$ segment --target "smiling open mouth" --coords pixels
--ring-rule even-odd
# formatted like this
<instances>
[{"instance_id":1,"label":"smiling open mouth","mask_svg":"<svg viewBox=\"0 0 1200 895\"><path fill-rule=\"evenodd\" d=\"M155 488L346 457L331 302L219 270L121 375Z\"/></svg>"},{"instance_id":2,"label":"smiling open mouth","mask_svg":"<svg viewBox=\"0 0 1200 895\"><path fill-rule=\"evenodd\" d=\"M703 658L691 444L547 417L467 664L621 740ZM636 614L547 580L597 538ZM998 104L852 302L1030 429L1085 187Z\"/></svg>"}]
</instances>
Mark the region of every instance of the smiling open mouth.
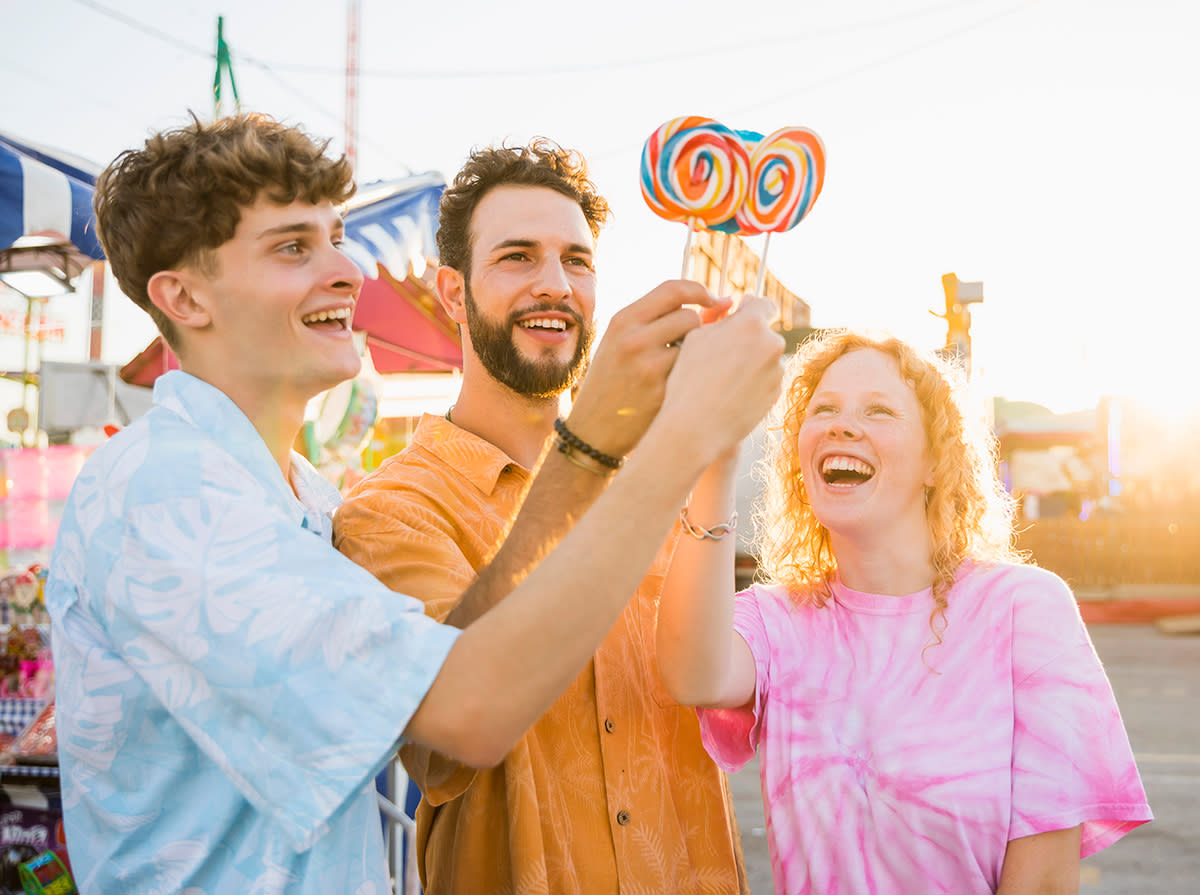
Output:
<instances>
[{"instance_id":1,"label":"smiling open mouth","mask_svg":"<svg viewBox=\"0 0 1200 895\"><path fill-rule=\"evenodd\" d=\"M300 322L311 328L337 330L341 331L348 328L353 314L353 308L340 308L316 312L302 317Z\"/></svg>"},{"instance_id":2,"label":"smiling open mouth","mask_svg":"<svg viewBox=\"0 0 1200 895\"><path fill-rule=\"evenodd\" d=\"M856 485L868 481L875 473L875 469L863 461L856 458L841 456L827 457L821 466L821 475L826 484L835 485Z\"/></svg>"},{"instance_id":3,"label":"smiling open mouth","mask_svg":"<svg viewBox=\"0 0 1200 895\"><path fill-rule=\"evenodd\" d=\"M524 329L539 330L557 332L564 332L568 327L568 322L560 318L532 318L524 320L518 321L517 325Z\"/></svg>"}]
</instances>

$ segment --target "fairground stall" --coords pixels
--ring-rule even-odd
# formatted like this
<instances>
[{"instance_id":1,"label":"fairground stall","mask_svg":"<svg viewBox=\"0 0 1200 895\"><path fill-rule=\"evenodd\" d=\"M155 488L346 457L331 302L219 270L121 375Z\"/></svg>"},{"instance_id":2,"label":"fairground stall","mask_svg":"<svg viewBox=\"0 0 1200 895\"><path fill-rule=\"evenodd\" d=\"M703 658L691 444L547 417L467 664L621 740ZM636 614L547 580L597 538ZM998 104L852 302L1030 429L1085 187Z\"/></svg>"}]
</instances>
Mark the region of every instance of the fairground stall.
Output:
<instances>
[{"instance_id":1,"label":"fairground stall","mask_svg":"<svg viewBox=\"0 0 1200 895\"><path fill-rule=\"evenodd\" d=\"M20 327L24 349L19 370L6 368L3 379L18 386L19 403L8 406L5 421L16 442L0 453L0 892L24 892L23 875L33 892L69 868L62 828L54 722L53 673L48 624L42 598L47 563L63 503L89 449L83 445L48 445L39 437L38 408L43 343L48 335L43 310L54 298L73 294L75 283L89 265L103 256L92 221L91 206L95 169L86 162L0 133L0 279L7 299L18 297L25 313L2 323L9 328Z\"/></svg>"}]
</instances>

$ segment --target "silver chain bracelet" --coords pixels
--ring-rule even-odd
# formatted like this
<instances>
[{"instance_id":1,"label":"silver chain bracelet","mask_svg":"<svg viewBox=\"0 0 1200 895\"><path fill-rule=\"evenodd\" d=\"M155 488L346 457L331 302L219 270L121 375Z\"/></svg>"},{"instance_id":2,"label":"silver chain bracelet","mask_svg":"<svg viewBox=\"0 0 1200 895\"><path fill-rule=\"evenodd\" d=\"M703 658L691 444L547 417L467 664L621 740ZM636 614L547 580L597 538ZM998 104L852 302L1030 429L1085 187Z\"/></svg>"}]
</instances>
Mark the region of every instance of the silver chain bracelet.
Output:
<instances>
[{"instance_id":1,"label":"silver chain bracelet","mask_svg":"<svg viewBox=\"0 0 1200 895\"><path fill-rule=\"evenodd\" d=\"M683 530L692 537L698 540L709 540L718 541L737 528L738 514L734 511L728 522L718 524L710 528L705 528L694 523L688 518L688 512L690 505L690 496L680 513L680 519Z\"/></svg>"}]
</instances>

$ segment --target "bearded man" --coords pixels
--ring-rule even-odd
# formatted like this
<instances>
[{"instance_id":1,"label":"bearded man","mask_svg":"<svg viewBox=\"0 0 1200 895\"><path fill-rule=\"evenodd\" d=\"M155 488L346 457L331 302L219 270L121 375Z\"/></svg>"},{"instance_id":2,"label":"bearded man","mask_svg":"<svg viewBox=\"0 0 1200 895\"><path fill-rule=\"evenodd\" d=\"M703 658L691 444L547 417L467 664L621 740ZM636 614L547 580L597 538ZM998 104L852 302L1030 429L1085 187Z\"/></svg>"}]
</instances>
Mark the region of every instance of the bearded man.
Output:
<instances>
[{"instance_id":1,"label":"bearded man","mask_svg":"<svg viewBox=\"0 0 1200 895\"><path fill-rule=\"evenodd\" d=\"M544 451L557 452L594 473L575 483L599 492L633 445L623 432L633 408L619 408L601 425L573 432L560 417L562 399L583 377L591 344L596 295L595 240L609 212L578 155L540 139L527 146L475 150L440 202L438 290L441 302L462 331L464 363L461 393L446 416L423 416L409 446L353 489L335 519L335 544L393 589L421 599L434 620L466 625L491 607L461 596L506 535ZM669 699L656 673L655 628L661 585L680 530L677 525L632 599L584 671L495 768L480 771L416 743L400 750L406 769L424 794L416 815L418 860L427 895L511 895L515 893L749 893L726 777L704 752L695 713ZM616 314L608 327L637 335L624 343L667 346L696 323L695 312L670 297L683 283L666 283ZM563 525L569 527L581 494L562 494Z\"/></svg>"}]
</instances>

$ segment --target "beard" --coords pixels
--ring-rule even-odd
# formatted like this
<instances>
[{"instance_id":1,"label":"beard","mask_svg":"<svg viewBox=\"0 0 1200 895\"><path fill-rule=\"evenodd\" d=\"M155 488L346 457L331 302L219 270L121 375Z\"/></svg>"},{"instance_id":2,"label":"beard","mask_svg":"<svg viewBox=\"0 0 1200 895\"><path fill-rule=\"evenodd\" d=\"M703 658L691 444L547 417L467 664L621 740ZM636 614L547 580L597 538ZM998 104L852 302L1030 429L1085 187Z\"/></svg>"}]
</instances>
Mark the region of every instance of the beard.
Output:
<instances>
[{"instance_id":1,"label":"beard","mask_svg":"<svg viewBox=\"0 0 1200 895\"><path fill-rule=\"evenodd\" d=\"M532 398L552 398L577 385L586 371L588 358L595 331L594 326L588 323L574 310L552 303L524 308L519 312L508 315L502 322L496 323L484 316L479 309L469 287L465 285L465 307L468 331L473 349L483 366L493 378L520 396ZM577 335L574 354L567 362L561 362L554 358L531 360L521 353L512 338L512 330L516 323L516 318L537 311L565 312L573 319Z\"/></svg>"}]
</instances>

